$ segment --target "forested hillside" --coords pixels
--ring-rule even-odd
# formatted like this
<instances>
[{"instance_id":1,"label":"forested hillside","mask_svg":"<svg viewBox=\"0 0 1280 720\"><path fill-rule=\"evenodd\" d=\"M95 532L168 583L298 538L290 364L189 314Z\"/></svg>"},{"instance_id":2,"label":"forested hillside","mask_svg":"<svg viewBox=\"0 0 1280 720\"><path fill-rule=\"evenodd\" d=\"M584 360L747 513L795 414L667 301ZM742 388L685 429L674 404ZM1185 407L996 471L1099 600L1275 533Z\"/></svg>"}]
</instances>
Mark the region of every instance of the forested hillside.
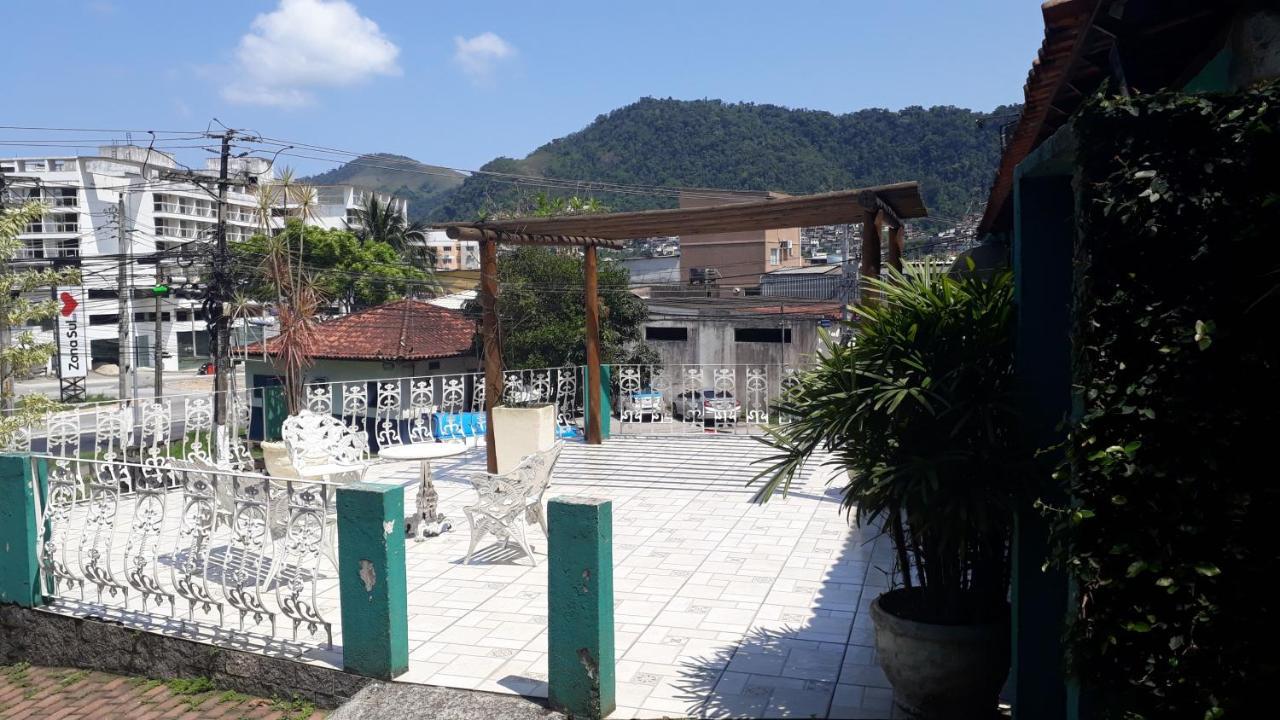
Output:
<instances>
[{"instance_id":1,"label":"forested hillside","mask_svg":"<svg viewBox=\"0 0 1280 720\"><path fill-rule=\"evenodd\" d=\"M839 115L821 111L793 110L773 105L735 104L714 100L692 101L646 99L601 116L585 129L544 145L524 159L498 158L481 169L521 175L645 185L779 190L794 193L808 193L907 180L920 180L931 214L953 218L975 208L984 198L999 155L999 121L979 122L1015 110L1006 106L987 114L954 107L911 107L896 111L872 109ZM440 220L470 220L494 211L518 209L545 188L478 175L470 177L438 206L430 217ZM614 210L672 206L674 200L651 195L590 192Z\"/></svg>"},{"instance_id":2,"label":"forested hillside","mask_svg":"<svg viewBox=\"0 0 1280 720\"><path fill-rule=\"evenodd\" d=\"M361 156L355 160L335 169L301 180L314 185L335 184L350 184L385 191L407 200L411 215L415 218L424 218L430 215L447 196L453 190L461 185L465 176L455 171L425 164L404 156L387 153L375 153Z\"/></svg>"}]
</instances>

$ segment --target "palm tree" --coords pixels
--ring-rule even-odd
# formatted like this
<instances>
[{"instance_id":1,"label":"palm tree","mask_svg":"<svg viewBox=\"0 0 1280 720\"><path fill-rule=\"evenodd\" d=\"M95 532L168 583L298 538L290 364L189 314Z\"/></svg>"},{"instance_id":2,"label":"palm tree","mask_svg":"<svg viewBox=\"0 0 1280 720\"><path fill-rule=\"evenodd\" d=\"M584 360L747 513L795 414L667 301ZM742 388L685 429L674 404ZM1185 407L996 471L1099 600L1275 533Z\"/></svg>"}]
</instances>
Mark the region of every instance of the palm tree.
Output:
<instances>
[{"instance_id":1,"label":"palm tree","mask_svg":"<svg viewBox=\"0 0 1280 720\"><path fill-rule=\"evenodd\" d=\"M440 288L434 274L434 254L425 246L427 235L427 225L421 221L407 221L406 217L390 203L384 202L374 193L368 193L359 207L353 211L353 222L348 222L347 226L362 242L379 241L390 245L403 255L415 259L420 269L427 274L427 287L438 293Z\"/></svg>"}]
</instances>

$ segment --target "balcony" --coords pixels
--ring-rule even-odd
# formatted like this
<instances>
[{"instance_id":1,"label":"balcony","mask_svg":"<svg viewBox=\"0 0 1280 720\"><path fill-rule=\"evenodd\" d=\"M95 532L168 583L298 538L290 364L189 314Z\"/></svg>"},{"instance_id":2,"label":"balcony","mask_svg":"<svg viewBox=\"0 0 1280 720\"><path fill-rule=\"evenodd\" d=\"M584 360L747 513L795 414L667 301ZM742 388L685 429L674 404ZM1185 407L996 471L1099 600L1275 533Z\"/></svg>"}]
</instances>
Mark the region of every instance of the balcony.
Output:
<instances>
[{"instance_id":1,"label":"balcony","mask_svg":"<svg viewBox=\"0 0 1280 720\"><path fill-rule=\"evenodd\" d=\"M702 716L888 717L891 694L874 658L868 605L886 582L876 567L892 563L884 541L850 527L829 467L811 464L787 497L757 505L747 484L771 450L753 438L770 412L752 405L745 386L735 418L674 420L663 377L724 384L740 375L765 383L787 379L769 368L631 366L615 370L615 393L642 393L613 413L615 436L595 447L567 435L549 495L602 497L613 501L614 595L618 710L611 717ZM211 442L211 397L203 393L128 404L112 402L61 413L27 439L51 468L43 572L53 588L54 612L97 616L142 630L341 668L343 643L332 525L334 483L270 477L244 470L194 472L182 460L207 455ZM536 567L515 545L480 545L470 563L463 563L470 539L463 509L477 500L467 476L486 467L484 444L478 441L462 453L432 463L440 510L454 527L441 535L407 543L410 667L396 680L538 697L547 695L547 546L535 524L529 532ZM416 419L484 408L475 374L312 384L308 404L356 426L370 438L370 453L405 439ZM580 367L508 372L503 393L509 399L542 399L556 404L562 427L580 426ZM236 444L261 431L272 390L237 393L231 403ZM416 463L384 461L373 464L364 481L405 487L406 512L417 511L419 474ZM314 527L305 543L273 539L264 527ZM256 516L257 534L239 531Z\"/></svg>"}]
</instances>

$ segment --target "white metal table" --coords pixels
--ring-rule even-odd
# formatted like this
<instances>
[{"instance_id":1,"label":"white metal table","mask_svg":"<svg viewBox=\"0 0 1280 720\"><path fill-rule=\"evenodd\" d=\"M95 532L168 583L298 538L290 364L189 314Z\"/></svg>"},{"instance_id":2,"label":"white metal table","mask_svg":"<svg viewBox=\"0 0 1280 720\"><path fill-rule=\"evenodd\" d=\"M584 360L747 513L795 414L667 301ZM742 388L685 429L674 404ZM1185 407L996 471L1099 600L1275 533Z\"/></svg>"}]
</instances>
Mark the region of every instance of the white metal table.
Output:
<instances>
[{"instance_id":1,"label":"white metal table","mask_svg":"<svg viewBox=\"0 0 1280 720\"><path fill-rule=\"evenodd\" d=\"M438 493L434 487L431 472L431 460L462 454L469 448L463 442L424 442L400 445L390 445L380 448L378 454L379 458L396 462L417 461L421 463L421 475L418 492L416 513L406 518L406 534L420 541L428 536L434 537L450 529L451 525L438 511Z\"/></svg>"}]
</instances>

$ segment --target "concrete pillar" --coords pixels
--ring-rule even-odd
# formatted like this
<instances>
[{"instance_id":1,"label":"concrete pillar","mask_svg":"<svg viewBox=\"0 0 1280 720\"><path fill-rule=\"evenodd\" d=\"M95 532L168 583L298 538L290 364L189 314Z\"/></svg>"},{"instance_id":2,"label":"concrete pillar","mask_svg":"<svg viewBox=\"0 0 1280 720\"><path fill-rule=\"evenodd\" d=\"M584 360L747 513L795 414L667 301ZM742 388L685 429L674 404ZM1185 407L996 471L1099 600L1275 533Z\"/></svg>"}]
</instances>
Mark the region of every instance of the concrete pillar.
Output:
<instances>
[{"instance_id":1,"label":"concrete pillar","mask_svg":"<svg viewBox=\"0 0 1280 720\"><path fill-rule=\"evenodd\" d=\"M1013 255L1017 317L1015 367L1024 430L1032 447L1049 448L1062 441L1061 422L1072 412L1070 343L1075 197L1069 175L1056 175L1045 177L1019 177L1015 185L1015 225ZM1068 689L1063 680L1064 649L1061 637L1068 610L1068 582L1058 569L1042 570L1048 551L1048 521L1028 501L1017 511L1012 552L1012 684L1015 692L1014 717L1053 720L1067 717ZM1050 477L1060 453L1040 455L1037 475L1029 478L1030 496L1065 506L1070 501Z\"/></svg>"},{"instance_id":2,"label":"concrete pillar","mask_svg":"<svg viewBox=\"0 0 1280 720\"><path fill-rule=\"evenodd\" d=\"M589 426L592 406L591 397L598 388L600 399L600 440L609 439L611 435L612 404L611 391L611 365L603 363L600 367L600 381L598 387L591 385L588 368L582 367L581 372L581 380L584 391L584 427Z\"/></svg>"},{"instance_id":3,"label":"concrete pillar","mask_svg":"<svg viewBox=\"0 0 1280 720\"><path fill-rule=\"evenodd\" d=\"M404 494L403 487L356 483L337 489L338 556L344 671L387 681L406 671L408 667L407 608L407 583L405 561Z\"/></svg>"},{"instance_id":4,"label":"concrete pillar","mask_svg":"<svg viewBox=\"0 0 1280 720\"><path fill-rule=\"evenodd\" d=\"M44 603L39 581L39 518L36 512L35 491L31 482L33 461L28 454L0 454L0 604L16 604L23 607L35 607ZM43 471L38 483L44 488Z\"/></svg>"},{"instance_id":5,"label":"concrete pillar","mask_svg":"<svg viewBox=\"0 0 1280 720\"><path fill-rule=\"evenodd\" d=\"M615 709L615 660L611 501L591 498L554 498L548 504L549 541L548 545L549 699L551 706L577 718L603 718Z\"/></svg>"}]
</instances>

